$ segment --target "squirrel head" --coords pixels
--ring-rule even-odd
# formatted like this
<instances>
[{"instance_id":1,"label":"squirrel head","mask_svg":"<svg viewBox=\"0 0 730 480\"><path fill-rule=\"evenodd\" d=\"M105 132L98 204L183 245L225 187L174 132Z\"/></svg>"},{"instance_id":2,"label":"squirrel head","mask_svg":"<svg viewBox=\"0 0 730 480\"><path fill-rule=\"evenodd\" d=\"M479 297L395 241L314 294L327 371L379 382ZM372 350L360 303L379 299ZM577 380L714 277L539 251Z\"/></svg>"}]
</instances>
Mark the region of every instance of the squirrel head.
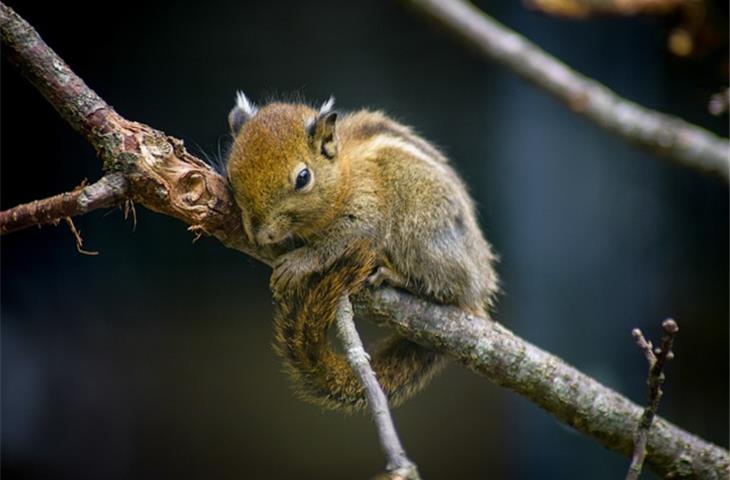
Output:
<instances>
[{"instance_id":1,"label":"squirrel head","mask_svg":"<svg viewBox=\"0 0 730 480\"><path fill-rule=\"evenodd\" d=\"M227 175L233 190L235 199L242 211L244 228L250 241L260 245L271 245L292 239L306 239L321 231L336 215L346 189L347 173L346 163L339 158L336 127L338 113L333 110L334 99L330 98L318 111L304 104L272 103L258 108L239 91L235 106L229 114L229 124L235 139L227 164Z\"/></svg>"}]
</instances>

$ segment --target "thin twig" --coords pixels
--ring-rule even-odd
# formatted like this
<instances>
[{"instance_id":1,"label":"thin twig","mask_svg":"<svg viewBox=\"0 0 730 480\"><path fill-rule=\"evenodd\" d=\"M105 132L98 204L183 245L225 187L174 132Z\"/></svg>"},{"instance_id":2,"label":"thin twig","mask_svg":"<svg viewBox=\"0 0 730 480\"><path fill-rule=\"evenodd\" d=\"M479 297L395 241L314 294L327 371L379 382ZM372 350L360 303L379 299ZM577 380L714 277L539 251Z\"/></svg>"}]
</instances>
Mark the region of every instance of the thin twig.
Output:
<instances>
[{"instance_id":1,"label":"thin twig","mask_svg":"<svg viewBox=\"0 0 730 480\"><path fill-rule=\"evenodd\" d=\"M115 205L124 201L128 188L127 180L120 174L110 174L102 178L94 184L77 187L75 190L25 204L0 212L0 235L24 229L33 226L38 226L46 224L56 224L62 219L87 213L94 210Z\"/></svg>"},{"instance_id":2,"label":"thin twig","mask_svg":"<svg viewBox=\"0 0 730 480\"><path fill-rule=\"evenodd\" d=\"M370 364L370 358L364 348L354 323L352 304L346 294L339 300L337 315L337 334L345 350L348 362L363 386L371 414L376 427L381 447L386 457L386 469L391 479L418 480L419 476L415 464L408 459L396 432L389 408L387 398L379 384Z\"/></svg>"},{"instance_id":3,"label":"thin twig","mask_svg":"<svg viewBox=\"0 0 730 480\"><path fill-rule=\"evenodd\" d=\"M128 180L136 201L156 211L175 217L219 239L224 244L270 265L276 253L249 244L241 231L240 212L233 201L225 180L184 149L181 141L144 125L121 118L108 105L89 116L84 116L83 99L94 95L70 69L56 70L54 65L66 65L42 40L29 24L8 7L0 3L0 31L3 43L2 54L11 58L12 63L19 65L29 79L47 78L33 83L53 105L60 114L71 123L88 121L81 130L96 148L108 168L133 171ZM490 325L455 308L431 303L389 288L382 288L375 292L359 292L354 305L357 313L372 317L398 330L403 336L450 355L494 382L524 396L565 422L610 448L631 455L633 428L642 410L624 397L578 371L561 360L521 339L499 324ZM726 450L693 435L660 418L656 418L649 439L647 463L662 476L681 475L710 479L727 479L730 456ZM67 84L76 85L75 93L65 90Z\"/></svg>"},{"instance_id":4,"label":"thin twig","mask_svg":"<svg viewBox=\"0 0 730 480\"><path fill-rule=\"evenodd\" d=\"M76 247L78 252L85 255L94 256L98 255L100 253L97 251L89 251L83 249L83 240L80 234L80 232L75 226L73 220L69 217L65 217L64 219L72 233L75 239Z\"/></svg>"},{"instance_id":5,"label":"thin twig","mask_svg":"<svg viewBox=\"0 0 730 480\"><path fill-rule=\"evenodd\" d=\"M648 390L648 403L642 414L636 430L632 460L625 480L638 480L640 475L647 452L647 443L651 427L663 394L661 387L665 378L663 371L666 363L675 357L672 348L675 336L679 330L677 323L672 319L667 319L661 324L664 332L661 347L654 350L651 342L646 340L641 331L637 328L632 331L632 335L645 356L649 365L647 382Z\"/></svg>"},{"instance_id":6,"label":"thin twig","mask_svg":"<svg viewBox=\"0 0 730 480\"><path fill-rule=\"evenodd\" d=\"M127 220L130 213L132 217L133 223L133 227L132 232L136 231L137 221L137 217L135 205L133 199L127 199L123 205L123 209L124 219Z\"/></svg>"},{"instance_id":7,"label":"thin twig","mask_svg":"<svg viewBox=\"0 0 730 480\"><path fill-rule=\"evenodd\" d=\"M621 97L603 85L574 71L520 35L502 25L468 2L461 0L409 0L408 4L432 19L437 21L474 48L485 58L496 61L564 102L574 111L584 115L603 128L621 137L689 167L718 174L726 181L730 180L730 144L728 140L679 118L651 110Z\"/></svg>"}]
</instances>

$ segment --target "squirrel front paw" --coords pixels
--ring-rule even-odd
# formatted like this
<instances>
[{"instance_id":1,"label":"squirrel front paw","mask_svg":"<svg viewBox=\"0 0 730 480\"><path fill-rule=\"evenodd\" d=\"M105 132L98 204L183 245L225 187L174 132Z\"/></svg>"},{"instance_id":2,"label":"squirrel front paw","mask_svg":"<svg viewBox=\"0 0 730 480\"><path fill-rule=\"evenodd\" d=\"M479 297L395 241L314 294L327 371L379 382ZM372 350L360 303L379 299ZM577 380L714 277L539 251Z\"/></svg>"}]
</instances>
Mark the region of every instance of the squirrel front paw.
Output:
<instances>
[{"instance_id":1,"label":"squirrel front paw","mask_svg":"<svg viewBox=\"0 0 730 480\"><path fill-rule=\"evenodd\" d=\"M286 292L288 288L293 287L299 284L305 276L316 270L317 265L310 255L297 250L279 256L273 265L273 272L270 281L270 287L275 298L279 298Z\"/></svg>"}]
</instances>

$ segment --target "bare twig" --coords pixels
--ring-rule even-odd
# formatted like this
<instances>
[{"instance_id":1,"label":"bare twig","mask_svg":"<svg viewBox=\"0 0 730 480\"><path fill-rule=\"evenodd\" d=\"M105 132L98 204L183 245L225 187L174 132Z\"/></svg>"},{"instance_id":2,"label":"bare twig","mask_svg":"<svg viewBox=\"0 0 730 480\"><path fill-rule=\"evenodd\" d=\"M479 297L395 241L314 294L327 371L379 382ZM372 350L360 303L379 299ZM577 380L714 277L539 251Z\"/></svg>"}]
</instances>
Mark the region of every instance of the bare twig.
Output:
<instances>
[{"instance_id":1,"label":"bare twig","mask_svg":"<svg viewBox=\"0 0 730 480\"><path fill-rule=\"evenodd\" d=\"M64 220L65 220L75 239L76 247L78 252L85 255L95 256L100 252L94 251L83 250L83 240L80 234L80 232L76 227L71 217L65 217Z\"/></svg>"},{"instance_id":2,"label":"bare twig","mask_svg":"<svg viewBox=\"0 0 730 480\"><path fill-rule=\"evenodd\" d=\"M132 230L136 232L137 221L137 217L135 205L133 200L127 199L123 205L123 209L124 219L127 220L131 212L132 222L133 220L133 226Z\"/></svg>"},{"instance_id":3,"label":"bare twig","mask_svg":"<svg viewBox=\"0 0 730 480\"><path fill-rule=\"evenodd\" d=\"M391 478L397 478L405 480L419 480L419 476L415 464L408 459L396 432L389 408L387 398L379 384L370 364L369 357L364 348L354 323L352 306L348 296L344 295L339 301L337 315L337 330L338 336L344 347L349 364L364 387L367 403L377 430L380 444L386 457L386 469Z\"/></svg>"},{"instance_id":4,"label":"bare twig","mask_svg":"<svg viewBox=\"0 0 730 480\"><path fill-rule=\"evenodd\" d=\"M34 83L60 114L79 129L96 148L108 169L127 173L132 198L147 207L182 220L196 231L213 235L226 245L270 264L276 253L258 248L248 243L241 231L240 213L233 201L224 179L183 148L182 142L144 125L121 118L89 89L40 38L31 26L6 6L0 3L0 32L3 42L2 52L24 71L28 79L49 78ZM354 306L357 312L373 317L398 329L404 336L450 355L493 381L526 397L568 424L596 439L607 447L631 455L633 428L642 410L622 396L576 370L559 359L519 338L499 324L488 325L455 308L436 305L388 288L375 291L358 294ZM726 450L696 437L660 418L656 418L650 435L647 462L658 474L667 476L681 474L710 479L726 479L730 456ZM98 108L87 115L83 99L94 97ZM75 85L75 94L65 90L67 85Z\"/></svg>"},{"instance_id":5,"label":"bare twig","mask_svg":"<svg viewBox=\"0 0 730 480\"><path fill-rule=\"evenodd\" d=\"M97 183L80 187L72 191L41 200L38 200L0 212L0 235L24 229L36 225L57 224L59 220L69 217L84 214L97 209L112 206L123 202L128 192L128 184L121 174L111 174L101 178Z\"/></svg>"},{"instance_id":6,"label":"bare twig","mask_svg":"<svg viewBox=\"0 0 730 480\"><path fill-rule=\"evenodd\" d=\"M663 393L661 387L665 378L663 371L666 363L674 357L672 349L675 336L679 330L677 323L672 319L667 319L661 324L664 331L661 347L654 350L652 344L645 339L641 331L637 328L632 331L632 335L640 349L643 351L649 366L647 383L648 387L648 403L642 414L636 430L632 460L625 480L638 480L641 473L646 454L647 442L649 437L649 433Z\"/></svg>"},{"instance_id":7,"label":"bare twig","mask_svg":"<svg viewBox=\"0 0 730 480\"><path fill-rule=\"evenodd\" d=\"M621 97L603 85L576 72L515 32L502 25L466 1L460 0L409 0L408 4L441 24L467 43L477 49L485 58L499 62L519 75L563 101L574 111L584 115L605 129L623 138L674 160L686 166L720 175L726 182L730 177L730 144L728 140L678 118L648 109Z\"/></svg>"}]
</instances>

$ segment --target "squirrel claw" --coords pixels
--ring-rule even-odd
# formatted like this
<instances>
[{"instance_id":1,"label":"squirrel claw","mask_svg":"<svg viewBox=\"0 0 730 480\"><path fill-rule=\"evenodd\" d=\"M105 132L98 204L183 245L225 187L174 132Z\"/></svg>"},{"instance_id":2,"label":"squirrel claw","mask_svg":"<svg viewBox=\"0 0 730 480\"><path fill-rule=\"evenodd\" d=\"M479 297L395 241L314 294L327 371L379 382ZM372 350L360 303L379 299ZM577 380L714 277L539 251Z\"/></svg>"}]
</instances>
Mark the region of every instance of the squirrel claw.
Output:
<instances>
[{"instance_id":1,"label":"squirrel claw","mask_svg":"<svg viewBox=\"0 0 730 480\"><path fill-rule=\"evenodd\" d=\"M295 276L293 270L288 263L283 263L283 264L276 266L272 274L270 281L270 287L275 296L280 297L287 289Z\"/></svg>"},{"instance_id":2,"label":"squirrel claw","mask_svg":"<svg viewBox=\"0 0 730 480\"><path fill-rule=\"evenodd\" d=\"M381 286L385 279L383 278L382 271L382 267L378 267L372 274L367 277L366 281L368 285L374 288Z\"/></svg>"},{"instance_id":3,"label":"squirrel claw","mask_svg":"<svg viewBox=\"0 0 730 480\"><path fill-rule=\"evenodd\" d=\"M283 255L275 262L272 275L270 281L270 287L275 297L281 297L290 287L294 287L300 283L302 279L310 270L305 256L295 251Z\"/></svg>"},{"instance_id":4,"label":"squirrel claw","mask_svg":"<svg viewBox=\"0 0 730 480\"><path fill-rule=\"evenodd\" d=\"M374 288L379 287L385 283L386 284L398 288L407 288L407 283L403 277L389 268L384 266L379 266L374 273L367 278L367 284Z\"/></svg>"}]
</instances>

